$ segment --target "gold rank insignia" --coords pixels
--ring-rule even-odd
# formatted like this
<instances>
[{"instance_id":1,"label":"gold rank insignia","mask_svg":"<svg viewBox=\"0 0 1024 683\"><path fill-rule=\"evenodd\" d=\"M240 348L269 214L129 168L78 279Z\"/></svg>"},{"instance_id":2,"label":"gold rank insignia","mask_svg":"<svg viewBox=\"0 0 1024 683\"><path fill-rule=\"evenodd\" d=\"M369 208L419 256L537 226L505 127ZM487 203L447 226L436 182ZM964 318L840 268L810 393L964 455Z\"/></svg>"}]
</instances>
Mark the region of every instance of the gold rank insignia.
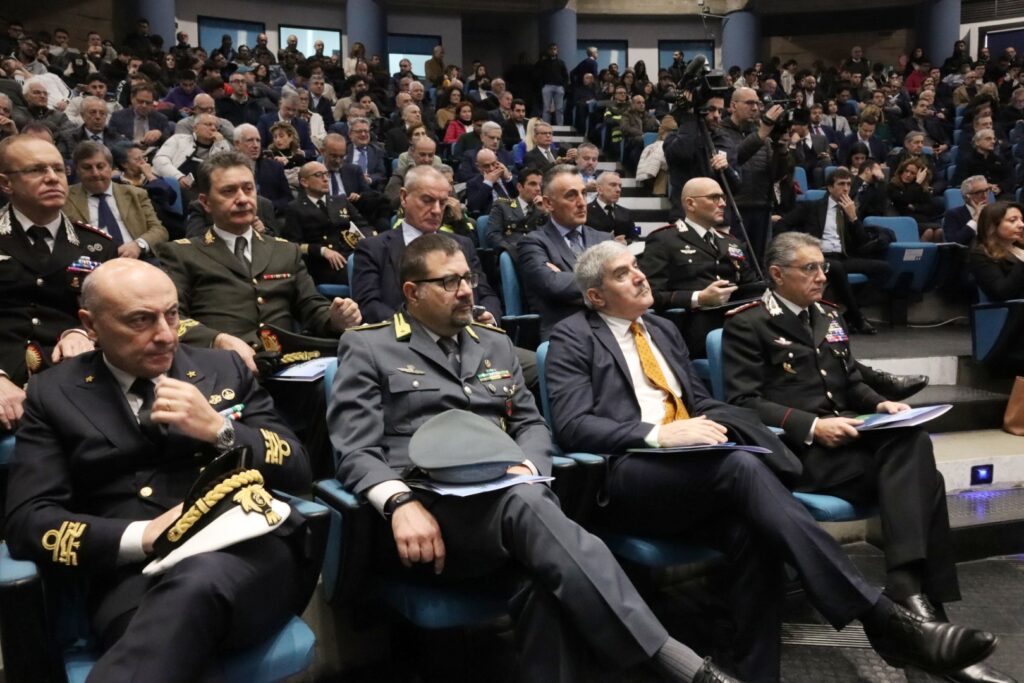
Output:
<instances>
[{"instance_id":1,"label":"gold rank insignia","mask_svg":"<svg viewBox=\"0 0 1024 683\"><path fill-rule=\"evenodd\" d=\"M208 398L210 405L217 405L222 402L222 398L220 394L213 394Z\"/></svg>"},{"instance_id":2,"label":"gold rank insignia","mask_svg":"<svg viewBox=\"0 0 1024 683\"><path fill-rule=\"evenodd\" d=\"M395 327L395 332L396 340L402 341L411 337L412 329L408 322L405 320L404 316L400 311L393 316Z\"/></svg>"},{"instance_id":3,"label":"gold rank insignia","mask_svg":"<svg viewBox=\"0 0 1024 683\"><path fill-rule=\"evenodd\" d=\"M246 514L254 512L264 515L268 526L273 526L281 521L281 517L271 506L271 498L263 487L257 483L245 487L233 496L233 501L237 503Z\"/></svg>"},{"instance_id":4,"label":"gold rank insignia","mask_svg":"<svg viewBox=\"0 0 1024 683\"><path fill-rule=\"evenodd\" d=\"M84 378L85 383L91 383L95 380L93 375L89 375Z\"/></svg>"},{"instance_id":5,"label":"gold rank insignia","mask_svg":"<svg viewBox=\"0 0 1024 683\"><path fill-rule=\"evenodd\" d=\"M285 459L291 455L291 445L285 440L280 437L277 433L261 427L260 431L264 439L266 464L282 465Z\"/></svg>"},{"instance_id":6,"label":"gold rank insignia","mask_svg":"<svg viewBox=\"0 0 1024 683\"><path fill-rule=\"evenodd\" d=\"M198 321L188 318L179 320L177 334L179 339L183 337L188 330L199 325Z\"/></svg>"},{"instance_id":7,"label":"gold rank insignia","mask_svg":"<svg viewBox=\"0 0 1024 683\"><path fill-rule=\"evenodd\" d=\"M485 359L483 362L485 368L489 369L492 367L492 363L489 359Z\"/></svg>"},{"instance_id":8,"label":"gold rank insignia","mask_svg":"<svg viewBox=\"0 0 1024 683\"><path fill-rule=\"evenodd\" d=\"M191 240L187 238L180 238L182 239L178 239L174 240L174 243L179 244L191 244Z\"/></svg>"},{"instance_id":9,"label":"gold rank insignia","mask_svg":"<svg viewBox=\"0 0 1024 683\"><path fill-rule=\"evenodd\" d=\"M261 342L265 351L270 352L281 352L281 344L276 334L268 328L262 328L259 333Z\"/></svg>"},{"instance_id":10,"label":"gold rank insignia","mask_svg":"<svg viewBox=\"0 0 1024 683\"><path fill-rule=\"evenodd\" d=\"M43 368L43 359L42 350L36 342L27 342L25 352L25 360L26 366L30 374L38 373Z\"/></svg>"},{"instance_id":11,"label":"gold rank insignia","mask_svg":"<svg viewBox=\"0 0 1024 683\"><path fill-rule=\"evenodd\" d=\"M214 233L213 235L212 230L207 230L204 237L204 244L209 245L214 244L215 240Z\"/></svg>"},{"instance_id":12,"label":"gold rank insignia","mask_svg":"<svg viewBox=\"0 0 1024 683\"><path fill-rule=\"evenodd\" d=\"M230 388L225 388L227 389L222 390L221 395L224 400L229 401L233 400L236 395L234 390Z\"/></svg>"},{"instance_id":13,"label":"gold rank insignia","mask_svg":"<svg viewBox=\"0 0 1024 683\"><path fill-rule=\"evenodd\" d=\"M362 236L352 231L345 231L342 236L346 243L350 248L355 249L359 242L362 238Z\"/></svg>"},{"instance_id":14,"label":"gold rank insignia","mask_svg":"<svg viewBox=\"0 0 1024 683\"><path fill-rule=\"evenodd\" d=\"M54 563L72 566L78 566L77 550L80 546L81 538L89 524L82 522L64 521L59 528L50 530L43 534L41 541L42 549L52 552L52 559Z\"/></svg>"},{"instance_id":15,"label":"gold rank insignia","mask_svg":"<svg viewBox=\"0 0 1024 683\"><path fill-rule=\"evenodd\" d=\"M190 370L186 372L186 376L191 379L196 377L198 373L194 370Z\"/></svg>"}]
</instances>

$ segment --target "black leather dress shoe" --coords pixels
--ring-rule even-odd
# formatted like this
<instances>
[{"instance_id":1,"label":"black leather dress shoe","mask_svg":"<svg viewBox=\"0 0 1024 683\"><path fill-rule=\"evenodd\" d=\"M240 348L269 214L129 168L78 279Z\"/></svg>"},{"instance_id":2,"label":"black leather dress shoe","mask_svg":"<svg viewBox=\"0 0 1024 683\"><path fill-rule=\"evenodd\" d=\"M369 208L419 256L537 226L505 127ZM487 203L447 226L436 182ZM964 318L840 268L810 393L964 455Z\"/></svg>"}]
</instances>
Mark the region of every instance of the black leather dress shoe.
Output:
<instances>
[{"instance_id":1,"label":"black leather dress shoe","mask_svg":"<svg viewBox=\"0 0 1024 683\"><path fill-rule=\"evenodd\" d=\"M927 386L930 380L927 375L897 375L879 370L875 370L868 384L873 389L887 399L893 401L900 401L919 392Z\"/></svg>"},{"instance_id":2,"label":"black leather dress shoe","mask_svg":"<svg viewBox=\"0 0 1024 683\"><path fill-rule=\"evenodd\" d=\"M741 683L741 681L726 674L716 667L710 658L706 658L702 667L698 671L692 680L692 683Z\"/></svg>"},{"instance_id":3,"label":"black leather dress shoe","mask_svg":"<svg viewBox=\"0 0 1024 683\"><path fill-rule=\"evenodd\" d=\"M993 634L936 620L928 620L894 603L883 625L869 628L865 624L865 632L874 649L890 666L900 668L910 665L936 675L945 675L962 670L985 659L995 649L998 639Z\"/></svg>"},{"instance_id":4,"label":"black leather dress shoe","mask_svg":"<svg viewBox=\"0 0 1024 683\"><path fill-rule=\"evenodd\" d=\"M1017 683L1015 679L996 670L984 663L979 663L961 670L948 674L943 678L954 683ZM940 614L924 595L918 594L898 602L911 612L927 621L946 621L944 615Z\"/></svg>"}]
</instances>

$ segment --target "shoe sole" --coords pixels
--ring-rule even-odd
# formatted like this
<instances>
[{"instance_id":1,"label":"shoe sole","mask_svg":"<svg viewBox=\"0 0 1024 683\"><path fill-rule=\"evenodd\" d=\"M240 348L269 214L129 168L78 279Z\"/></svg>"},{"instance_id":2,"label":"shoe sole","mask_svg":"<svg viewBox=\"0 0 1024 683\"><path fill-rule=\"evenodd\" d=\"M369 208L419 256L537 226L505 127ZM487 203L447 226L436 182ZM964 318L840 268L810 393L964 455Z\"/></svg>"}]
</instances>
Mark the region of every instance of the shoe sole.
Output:
<instances>
[{"instance_id":1,"label":"shoe sole","mask_svg":"<svg viewBox=\"0 0 1024 683\"><path fill-rule=\"evenodd\" d=\"M904 668L908 666L912 666L928 673L938 676L945 676L956 672L985 660L993 653L997 646L999 641L996 636L990 646L979 656L975 659L959 664L954 665L947 669L935 669L923 666L922 664L892 657L882 656L882 659L890 666L896 668Z\"/></svg>"}]
</instances>

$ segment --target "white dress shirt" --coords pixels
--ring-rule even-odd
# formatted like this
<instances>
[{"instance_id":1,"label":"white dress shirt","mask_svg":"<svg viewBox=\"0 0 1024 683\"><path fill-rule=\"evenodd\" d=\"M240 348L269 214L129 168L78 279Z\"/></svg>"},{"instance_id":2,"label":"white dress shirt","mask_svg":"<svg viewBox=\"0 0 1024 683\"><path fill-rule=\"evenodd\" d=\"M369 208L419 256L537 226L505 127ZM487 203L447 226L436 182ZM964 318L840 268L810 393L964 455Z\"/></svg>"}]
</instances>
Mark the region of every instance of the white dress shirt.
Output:
<instances>
[{"instance_id":1,"label":"white dress shirt","mask_svg":"<svg viewBox=\"0 0 1024 683\"><path fill-rule=\"evenodd\" d=\"M239 235L223 230L214 225L213 231L217 237L224 241L229 251L234 252L236 239L244 239L246 244L244 251L246 257L251 263L252 259L251 241L253 232L251 228L244 233Z\"/></svg>"},{"instance_id":2,"label":"white dress shirt","mask_svg":"<svg viewBox=\"0 0 1024 683\"><path fill-rule=\"evenodd\" d=\"M56 219L46 224L39 226L47 229L49 236L45 237L44 239L51 253L55 242L57 233L62 224L62 216L59 212ZM30 227L37 225L30 220L27 216L12 206L15 217L26 233Z\"/></svg>"},{"instance_id":3,"label":"white dress shirt","mask_svg":"<svg viewBox=\"0 0 1024 683\"><path fill-rule=\"evenodd\" d=\"M822 250L824 254L833 253L842 253L842 243L839 235L836 217L836 210L838 205L834 199L830 196L828 200L827 205L824 228L822 236Z\"/></svg>"}]
</instances>

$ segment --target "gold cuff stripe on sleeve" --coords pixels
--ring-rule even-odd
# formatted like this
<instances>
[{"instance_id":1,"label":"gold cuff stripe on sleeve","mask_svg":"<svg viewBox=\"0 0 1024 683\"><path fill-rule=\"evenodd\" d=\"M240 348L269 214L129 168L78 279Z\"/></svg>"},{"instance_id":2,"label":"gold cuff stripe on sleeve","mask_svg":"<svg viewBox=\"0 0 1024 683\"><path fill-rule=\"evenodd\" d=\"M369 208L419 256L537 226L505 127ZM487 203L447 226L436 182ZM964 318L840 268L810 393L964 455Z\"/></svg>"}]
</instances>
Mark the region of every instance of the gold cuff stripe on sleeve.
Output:
<instances>
[{"instance_id":1,"label":"gold cuff stripe on sleeve","mask_svg":"<svg viewBox=\"0 0 1024 683\"><path fill-rule=\"evenodd\" d=\"M265 454L265 463L270 464L281 465L285 459L291 455L291 447L290 443L283 439L276 433L267 429L261 428L260 431L263 436L266 451Z\"/></svg>"},{"instance_id":2,"label":"gold cuff stripe on sleeve","mask_svg":"<svg viewBox=\"0 0 1024 683\"><path fill-rule=\"evenodd\" d=\"M83 522L64 521L58 529L49 530L42 536L41 545L44 550L52 551L52 559L54 563L74 566L78 566L77 550L80 545L80 540L89 525Z\"/></svg>"}]
</instances>

